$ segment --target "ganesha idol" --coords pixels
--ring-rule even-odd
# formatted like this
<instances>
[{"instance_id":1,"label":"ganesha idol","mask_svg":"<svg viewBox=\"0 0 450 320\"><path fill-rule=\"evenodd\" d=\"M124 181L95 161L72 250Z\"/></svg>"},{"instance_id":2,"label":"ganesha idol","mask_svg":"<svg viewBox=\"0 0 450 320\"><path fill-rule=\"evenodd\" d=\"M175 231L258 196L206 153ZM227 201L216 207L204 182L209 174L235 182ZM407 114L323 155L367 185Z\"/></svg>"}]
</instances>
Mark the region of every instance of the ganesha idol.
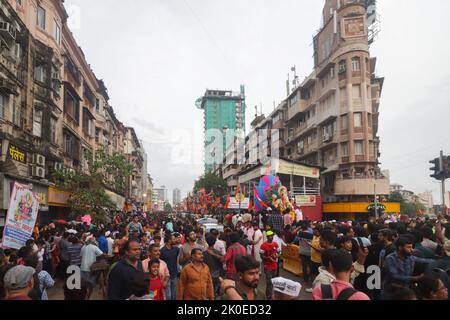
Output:
<instances>
[{"instance_id":1,"label":"ganesha idol","mask_svg":"<svg viewBox=\"0 0 450 320\"><path fill-rule=\"evenodd\" d=\"M290 209L290 211L293 211L293 207L290 201L289 200L287 187L281 186L278 190L278 197L275 195L272 196L272 206L279 212L283 214L286 210L286 209Z\"/></svg>"}]
</instances>

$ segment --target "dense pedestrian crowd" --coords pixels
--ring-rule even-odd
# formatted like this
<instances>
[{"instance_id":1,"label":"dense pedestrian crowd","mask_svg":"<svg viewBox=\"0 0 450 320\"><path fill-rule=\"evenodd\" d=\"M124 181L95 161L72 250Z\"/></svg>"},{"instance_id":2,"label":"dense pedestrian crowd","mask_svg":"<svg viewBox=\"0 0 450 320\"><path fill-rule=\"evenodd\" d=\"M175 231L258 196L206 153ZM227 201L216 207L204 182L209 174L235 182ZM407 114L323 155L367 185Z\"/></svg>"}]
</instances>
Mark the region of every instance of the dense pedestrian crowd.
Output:
<instances>
[{"instance_id":1,"label":"dense pedestrian crowd","mask_svg":"<svg viewBox=\"0 0 450 320\"><path fill-rule=\"evenodd\" d=\"M224 228L208 229L198 221L200 215L159 213L116 213L109 224L73 222L62 224L52 223L35 229L32 237L21 250L0 249L0 298L7 300L48 300L47 290L54 286L58 278L64 282L64 299L69 300L86 300L91 298L95 287L102 286L105 300L297 300L302 288L316 300L447 300L450 283L450 224L442 217L435 220L420 218L398 221L386 218L374 219L362 223L348 222L312 222L302 220L298 211L282 213L269 209L261 213L228 214L218 217ZM298 246L298 256L302 266L303 284L279 276L283 257L282 252L286 246ZM74 288L70 286L73 265L81 271L80 286ZM260 291L260 277L265 277L265 289Z\"/></svg>"}]
</instances>

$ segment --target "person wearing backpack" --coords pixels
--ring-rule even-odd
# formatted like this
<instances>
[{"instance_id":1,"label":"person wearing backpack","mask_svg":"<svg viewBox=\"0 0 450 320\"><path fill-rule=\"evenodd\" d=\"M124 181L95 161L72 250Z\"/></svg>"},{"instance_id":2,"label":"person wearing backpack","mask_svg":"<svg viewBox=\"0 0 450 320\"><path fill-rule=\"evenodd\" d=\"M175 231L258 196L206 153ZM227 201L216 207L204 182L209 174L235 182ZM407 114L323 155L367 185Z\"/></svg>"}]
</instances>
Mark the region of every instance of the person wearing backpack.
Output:
<instances>
[{"instance_id":1,"label":"person wearing backpack","mask_svg":"<svg viewBox=\"0 0 450 320\"><path fill-rule=\"evenodd\" d=\"M359 291L355 290L350 282L350 278L353 271L353 263L352 256L343 250L335 250L330 257L330 272L337 278L329 285L320 285L313 289L313 300L370 300L370 298L365 294Z\"/></svg>"}]
</instances>

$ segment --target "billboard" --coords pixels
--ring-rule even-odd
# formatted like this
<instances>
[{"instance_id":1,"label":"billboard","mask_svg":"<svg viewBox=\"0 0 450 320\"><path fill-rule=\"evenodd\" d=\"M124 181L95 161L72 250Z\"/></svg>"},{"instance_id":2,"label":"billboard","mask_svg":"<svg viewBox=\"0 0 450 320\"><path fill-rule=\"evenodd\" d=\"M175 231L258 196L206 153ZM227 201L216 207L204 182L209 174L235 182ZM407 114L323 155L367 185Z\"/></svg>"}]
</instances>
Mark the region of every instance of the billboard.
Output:
<instances>
[{"instance_id":1,"label":"billboard","mask_svg":"<svg viewBox=\"0 0 450 320\"><path fill-rule=\"evenodd\" d=\"M27 240L31 238L32 232L35 225L39 209L39 202L40 200L37 195L27 188L19 183L15 183L11 196L6 218L2 246L4 248L19 249L24 246Z\"/></svg>"}]
</instances>

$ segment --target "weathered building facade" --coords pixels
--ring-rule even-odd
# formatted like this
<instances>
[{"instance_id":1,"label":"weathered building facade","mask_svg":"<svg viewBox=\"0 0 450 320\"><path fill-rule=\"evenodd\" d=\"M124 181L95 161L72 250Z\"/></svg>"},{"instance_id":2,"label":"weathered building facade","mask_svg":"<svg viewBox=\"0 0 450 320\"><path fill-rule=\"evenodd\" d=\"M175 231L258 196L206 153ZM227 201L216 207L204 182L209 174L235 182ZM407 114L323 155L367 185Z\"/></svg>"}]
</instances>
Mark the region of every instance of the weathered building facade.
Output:
<instances>
[{"instance_id":1,"label":"weathered building facade","mask_svg":"<svg viewBox=\"0 0 450 320\"><path fill-rule=\"evenodd\" d=\"M67 194L55 188L52 182L53 173L58 169L73 170L86 170L84 155L85 149L94 152L102 147L110 154L116 152L125 154L125 144L127 129L116 117L109 101L108 91L103 81L96 77L67 24L68 16L62 0L0 0L0 181L0 227L7 208L10 189L14 181L29 184L41 197L41 211L50 217L60 216L68 212ZM131 194L127 193L121 194L110 186L104 186L119 208ZM134 193L140 195L145 192L141 183ZM139 163L140 176L148 169ZM130 159L130 163L136 163Z\"/></svg>"}]
</instances>

